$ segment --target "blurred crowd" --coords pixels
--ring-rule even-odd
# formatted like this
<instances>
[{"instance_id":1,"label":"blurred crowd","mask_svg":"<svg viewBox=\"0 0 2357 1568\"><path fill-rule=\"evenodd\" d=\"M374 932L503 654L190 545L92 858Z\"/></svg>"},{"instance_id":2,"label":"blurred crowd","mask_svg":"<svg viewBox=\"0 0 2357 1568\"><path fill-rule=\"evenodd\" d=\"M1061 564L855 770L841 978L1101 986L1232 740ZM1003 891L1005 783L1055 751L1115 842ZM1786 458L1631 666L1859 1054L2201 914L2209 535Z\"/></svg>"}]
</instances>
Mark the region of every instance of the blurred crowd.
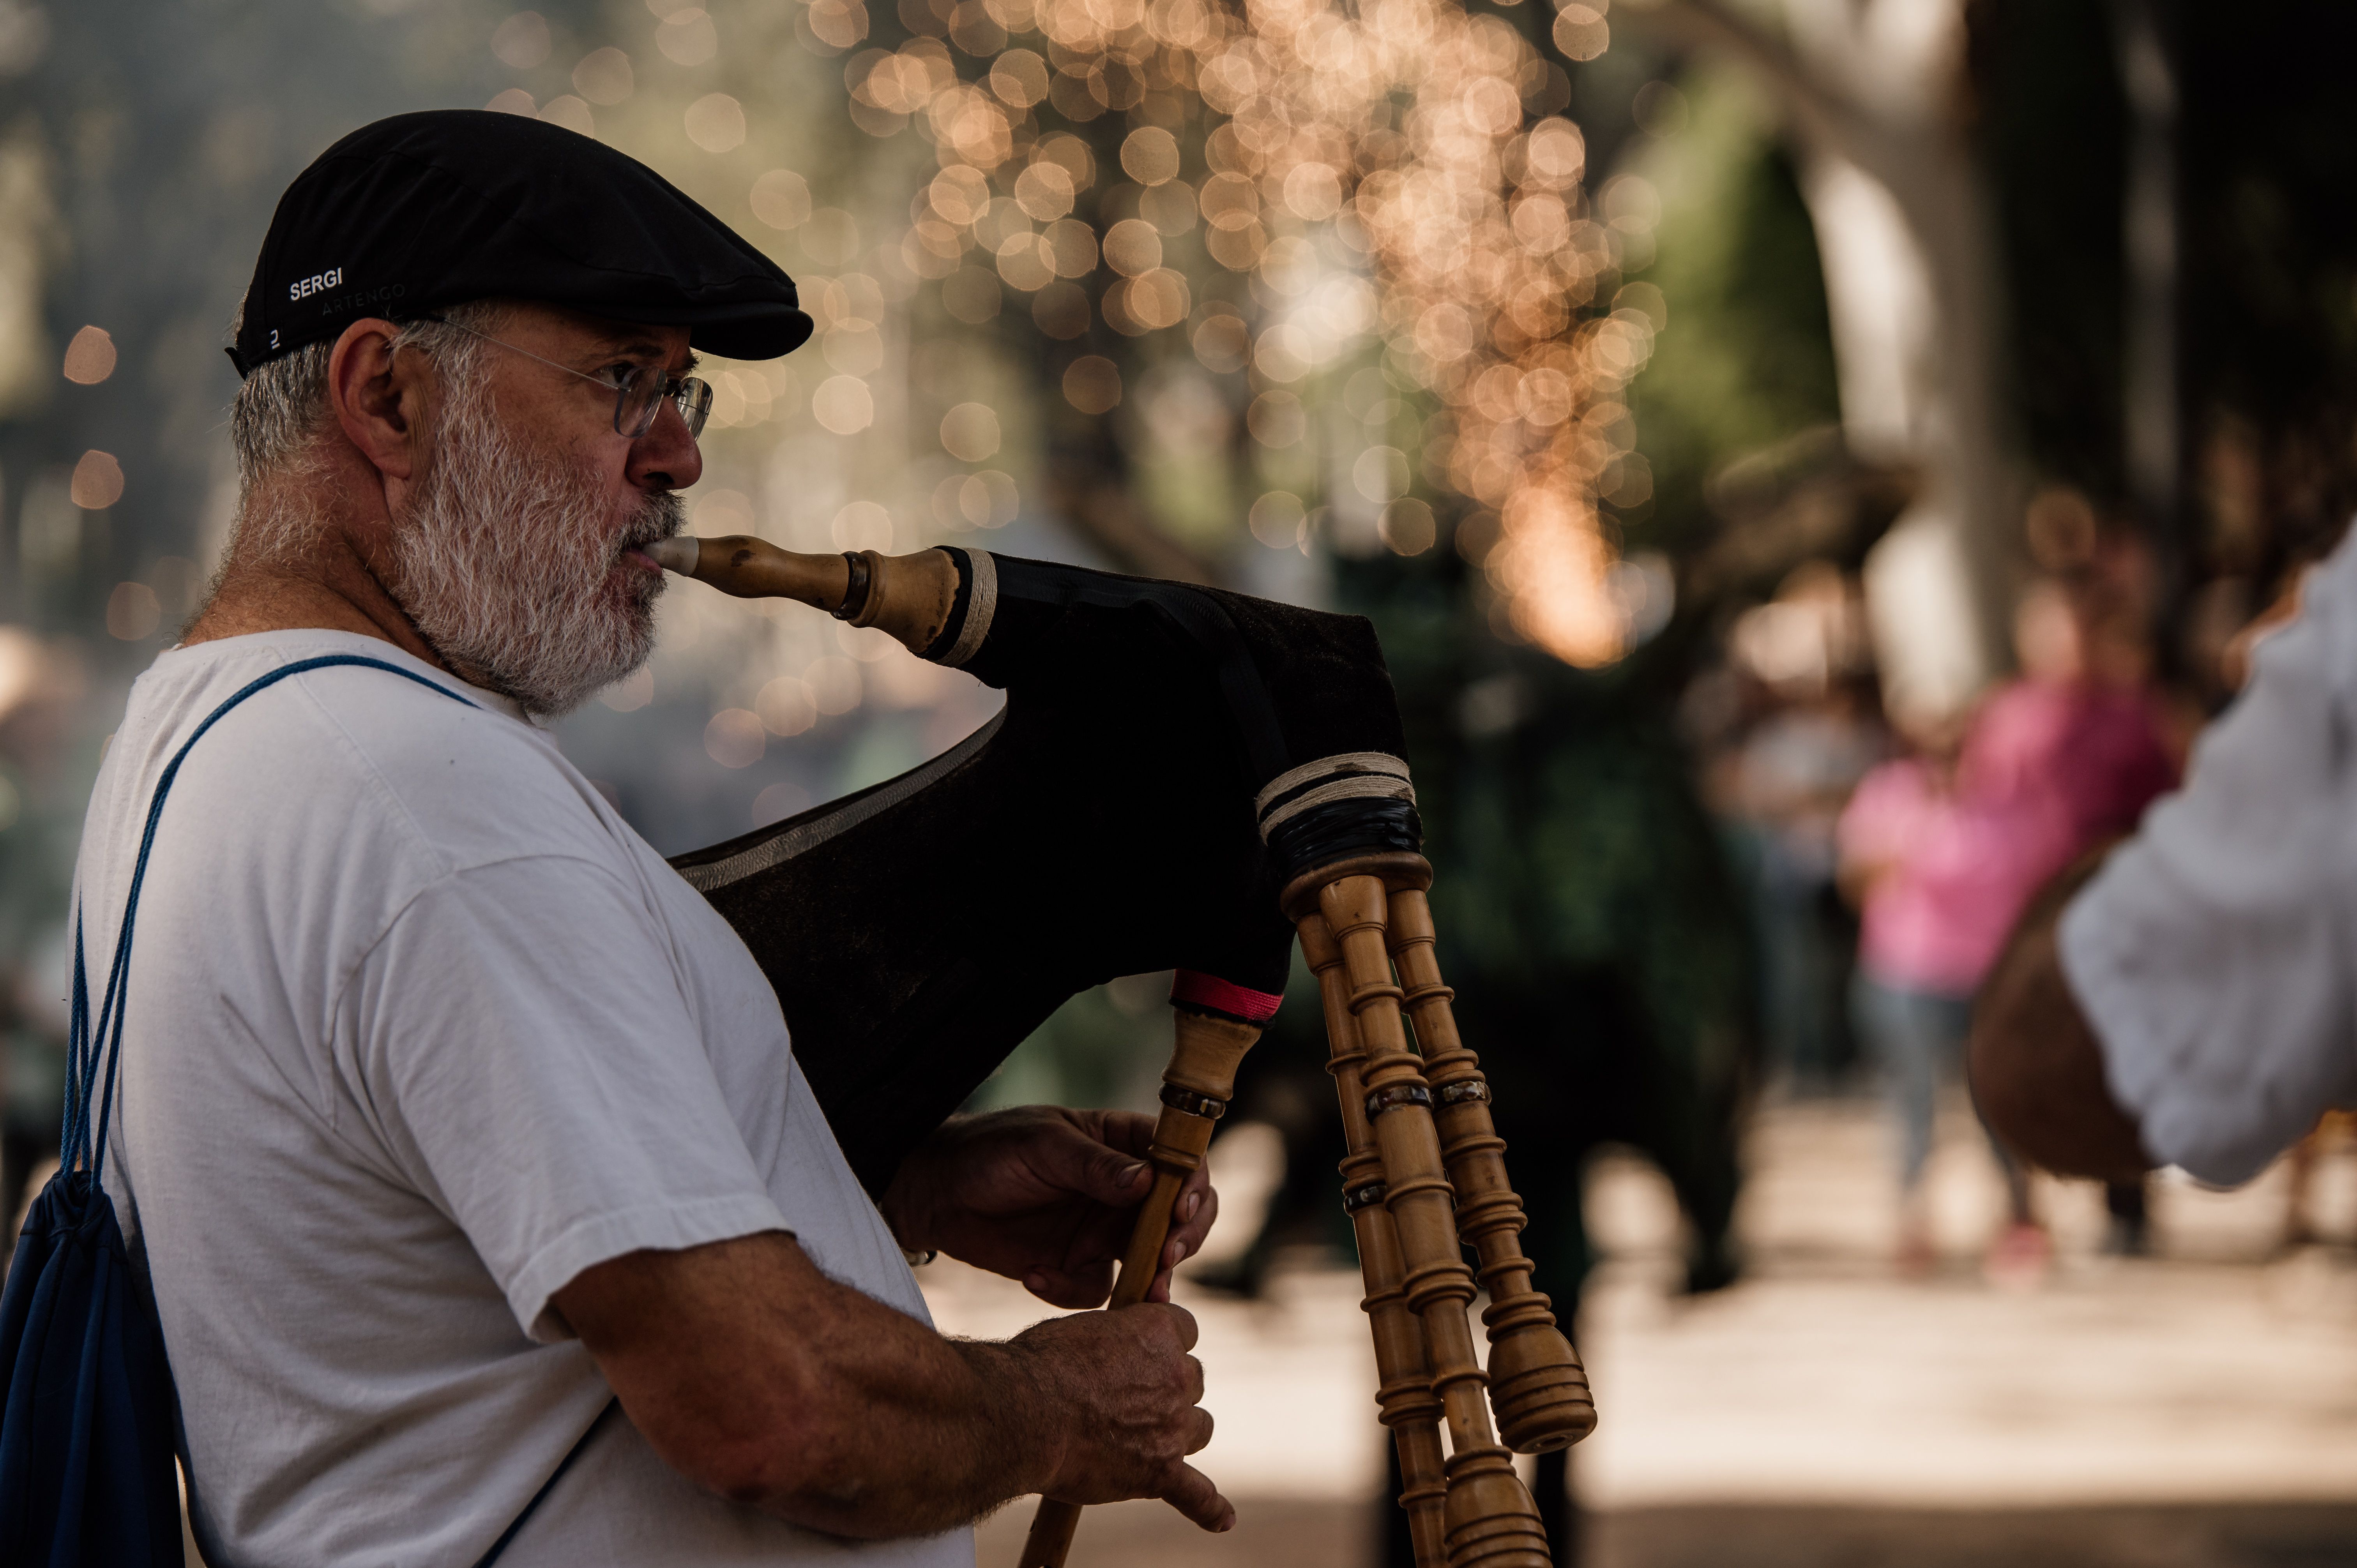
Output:
<instances>
[{"instance_id":1,"label":"blurred crowd","mask_svg":"<svg viewBox=\"0 0 2357 1568\"><path fill-rule=\"evenodd\" d=\"M2026 529L2035 572L2019 588L2010 627L2015 671L1960 710L1916 711L1879 699L1859 579L1828 561L1809 561L1790 573L1772 599L1741 613L1729 627L1725 659L1689 689L1684 714L1710 802L1749 880L1759 945L1763 1079L1803 1096L1873 1089L1888 1101L1900 1202L1893 1253L1902 1271L1927 1273L1937 1260L1922 1187L1943 1087L1958 1083L1975 996L2032 895L2064 868L2134 831L2146 808L2179 781L2198 727L2245 679L2251 642L2297 609L2297 563L2288 564L2274 600L2204 639L2169 637L2160 572L2142 535L2103 521L2083 496L2055 489L2032 502ZM2034 1282L2051 1252L2027 1174L1991 1139L2010 1197L2005 1227L1989 1240L1985 1264L1993 1279ZM2107 1251L2139 1255L2152 1245L2143 1187L2125 1184L2109 1189ZM2191 650L2164 671L2161 648Z\"/></svg>"}]
</instances>

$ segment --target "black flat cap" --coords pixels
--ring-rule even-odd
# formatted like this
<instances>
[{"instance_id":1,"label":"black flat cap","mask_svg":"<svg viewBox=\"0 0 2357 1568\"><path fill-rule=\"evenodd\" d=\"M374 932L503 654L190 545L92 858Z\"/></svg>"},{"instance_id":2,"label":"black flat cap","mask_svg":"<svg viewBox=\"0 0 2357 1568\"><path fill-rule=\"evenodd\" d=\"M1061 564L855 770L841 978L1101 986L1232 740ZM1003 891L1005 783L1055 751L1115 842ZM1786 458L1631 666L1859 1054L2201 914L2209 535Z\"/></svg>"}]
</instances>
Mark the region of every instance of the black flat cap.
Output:
<instances>
[{"instance_id":1,"label":"black flat cap","mask_svg":"<svg viewBox=\"0 0 2357 1568\"><path fill-rule=\"evenodd\" d=\"M490 296L528 298L630 323L689 327L694 348L736 360L772 359L802 345L813 330L790 276L724 223L642 164L583 134L522 116L486 111L436 111L393 116L356 130L320 156L283 195L261 252L231 358L242 374L295 349L336 337L350 321L371 315L395 319Z\"/></svg>"}]
</instances>

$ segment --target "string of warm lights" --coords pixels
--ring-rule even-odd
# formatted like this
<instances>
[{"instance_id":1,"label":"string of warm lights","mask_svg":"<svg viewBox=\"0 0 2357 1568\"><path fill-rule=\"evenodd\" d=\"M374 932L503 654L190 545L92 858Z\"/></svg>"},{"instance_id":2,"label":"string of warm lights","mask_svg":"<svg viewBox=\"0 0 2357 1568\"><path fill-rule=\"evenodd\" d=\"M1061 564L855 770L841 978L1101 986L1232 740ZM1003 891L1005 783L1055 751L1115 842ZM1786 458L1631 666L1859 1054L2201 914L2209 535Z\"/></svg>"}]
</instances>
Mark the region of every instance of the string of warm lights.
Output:
<instances>
[{"instance_id":1,"label":"string of warm lights","mask_svg":"<svg viewBox=\"0 0 2357 1568\"><path fill-rule=\"evenodd\" d=\"M1568 119L1526 115L1524 89L1548 69L1528 40L1500 16L1469 14L1454 0L1254 0L1234 11L1192 0L963 0L931 11L942 34L853 55L846 68L855 121L877 135L914 124L937 145L941 170L915 200L902 254L918 274L944 279L976 260L1032 298L1035 319L1060 338L1085 329L1090 300L1075 284L1102 263L1119 278L1096 301L1107 325L1132 335L1178 326L1194 308L1187 275L1164 262L1164 239L1202 221L1211 259L1266 285L1258 332L1218 313L1197 324L1196 351L1216 370L1250 366L1263 389L1300 381L1372 331L1383 338L1390 369L1430 392L1438 407L1415 435L1361 462L1361 488L1388 502L1381 527L1395 549L1427 548L1435 534L1430 509L1407 495L1410 467L1477 505L1459 524L1459 543L1480 560L1517 632L1574 664L1601 665L1624 650L1629 621L1608 587L1615 552L1596 507L1598 489L1618 472L1632 432L1620 391L1649 354L1655 319L1643 309L1585 310L1616 262L1611 232L1587 210L1584 138ZM1071 122L1125 114L1121 169L1143 189L1135 212L1096 229L1077 209L1101 171L1082 139L1037 124L1042 102ZM822 45L849 48L866 35L866 13L845 0L813 0L807 26ZM1600 3L1564 6L1555 27L1566 54L1591 59L1607 42ZM1186 96L1222 117L1204 141L1200 185L1181 178ZM986 67L963 80L957 53Z\"/></svg>"}]
</instances>

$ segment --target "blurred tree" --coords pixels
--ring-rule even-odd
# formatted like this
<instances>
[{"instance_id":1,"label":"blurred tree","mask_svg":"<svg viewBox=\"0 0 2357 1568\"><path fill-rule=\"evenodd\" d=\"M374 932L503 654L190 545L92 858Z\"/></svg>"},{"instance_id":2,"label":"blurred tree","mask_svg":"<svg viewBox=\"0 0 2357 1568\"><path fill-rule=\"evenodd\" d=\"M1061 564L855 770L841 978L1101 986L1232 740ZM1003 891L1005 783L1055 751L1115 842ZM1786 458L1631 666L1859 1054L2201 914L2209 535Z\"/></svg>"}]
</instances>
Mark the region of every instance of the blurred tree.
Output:
<instances>
[{"instance_id":1,"label":"blurred tree","mask_svg":"<svg viewBox=\"0 0 2357 1568\"><path fill-rule=\"evenodd\" d=\"M1712 0L1662 0L1645 8L1664 35L1743 60L1786 115L1827 267L1850 447L1927 462L1920 509L1937 504L1943 467L1981 449L1975 504L1986 537L1973 575L1985 640L2006 600L2025 481L2033 475L2075 486L2144 532L2162 569L2164 646L2175 669L2219 696L2210 667L2217 644L2269 595L2286 569L2330 546L2357 502L2357 402L2350 383L2357 331L2357 240L2339 196L2351 179L2352 113L2327 65L2352 41L2352 14L2326 0L2271 0L2223 16L2170 0L1990 0L1914 7L1792 0L1750 8ZM1863 374L1873 312L1917 321L1911 373L1946 385L1945 404L1877 392ZM1874 421L1900 417L1939 438L1918 452L1875 442ZM1904 643L1884 630L1885 675L1903 706L1910 679ZM1905 412L1952 405L1970 416L1945 435ZM1885 548L1884 576L1910 546L1904 524ZM1966 691L1961 660L1942 690ZM1882 352L1885 379L1906 368Z\"/></svg>"},{"instance_id":2,"label":"blurred tree","mask_svg":"<svg viewBox=\"0 0 2357 1568\"><path fill-rule=\"evenodd\" d=\"M1631 389L1640 446L1653 469L1654 493L1651 520L1624 517L1631 537L1685 563L1697 557L1729 524L1705 494L1708 481L1726 463L1840 420L1840 403L1817 243L1792 160L1781 144L1772 107L1741 71L1707 64L1644 89L1663 134L1638 162L1663 194L1656 257L1642 277L1661 289L1671 315L1650 363Z\"/></svg>"},{"instance_id":3,"label":"blurred tree","mask_svg":"<svg viewBox=\"0 0 2357 1568\"><path fill-rule=\"evenodd\" d=\"M1931 715L1958 711L2003 664L2024 471L2000 379L2007 334L1989 193L1970 137L1967 9L1964 0L1779 0L1772 25L1726 0L1654 0L1643 13L1674 35L1744 61L1789 119L1824 262L1847 442L1859 457L1919 472L1918 497L1878 545L1868 569L1885 703Z\"/></svg>"}]
</instances>

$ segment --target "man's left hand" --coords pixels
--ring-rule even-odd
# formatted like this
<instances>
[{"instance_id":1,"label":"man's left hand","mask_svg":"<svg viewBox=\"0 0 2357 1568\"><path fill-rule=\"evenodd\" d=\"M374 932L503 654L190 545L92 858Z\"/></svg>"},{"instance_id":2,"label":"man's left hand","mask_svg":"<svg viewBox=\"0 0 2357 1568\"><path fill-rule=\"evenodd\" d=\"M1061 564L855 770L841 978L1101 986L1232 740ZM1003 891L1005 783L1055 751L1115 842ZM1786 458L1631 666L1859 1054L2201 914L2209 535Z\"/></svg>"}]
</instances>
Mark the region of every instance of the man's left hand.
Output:
<instances>
[{"instance_id":1,"label":"man's left hand","mask_svg":"<svg viewBox=\"0 0 2357 1568\"><path fill-rule=\"evenodd\" d=\"M1140 1113L1028 1106L952 1119L906 1161L879 1206L902 1245L912 1251L932 1249L1024 1283L1033 1294L1060 1307L1089 1309L1104 1302L1154 1172L1146 1160L1156 1119ZM1206 1169L1198 1169L1181 1189L1148 1301L1168 1301L1171 1269L1200 1248L1216 1215L1217 1200Z\"/></svg>"}]
</instances>

